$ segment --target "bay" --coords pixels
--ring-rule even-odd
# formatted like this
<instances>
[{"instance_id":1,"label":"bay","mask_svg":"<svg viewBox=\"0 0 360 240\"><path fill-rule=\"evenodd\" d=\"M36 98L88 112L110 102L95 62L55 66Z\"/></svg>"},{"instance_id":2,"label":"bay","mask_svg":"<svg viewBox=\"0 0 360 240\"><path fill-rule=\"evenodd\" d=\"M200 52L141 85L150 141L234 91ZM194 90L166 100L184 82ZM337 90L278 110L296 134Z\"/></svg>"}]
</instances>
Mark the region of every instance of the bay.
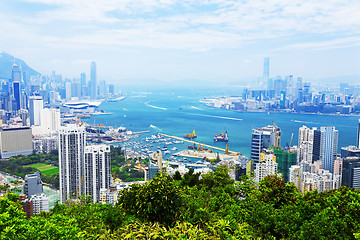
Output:
<instances>
[{"instance_id":1,"label":"bay","mask_svg":"<svg viewBox=\"0 0 360 240\"><path fill-rule=\"evenodd\" d=\"M219 88L189 89L185 88L163 89L143 89L136 88L132 89L127 89L123 92L127 94L127 98L122 101L116 102L105 102L100 105L100 109L114 114L108 115L96 115L87 120L88 123L102 124L115 127L123 126L132 131L140 131L151 130L150 134L141 135L146 136L159 132L175 136L182 137L187 133L191 133L195 129L197 137L196 141L220 147L225 148L226 143L213 143L213 135L221 133L227 130L229 135L230 145L230 149L241 153L246 156L250 156L250 149L251 133L253 128L261 127L271 125L273 120L281 129L281 144L284 148L290 142L291 134L294 133L292 145L296 145L298 137L298 128L304 125L310 127L331 126L335 126L339 133L339 151L342 146L356 145L358 116L322 115L287 113L270 113L238 112L204 106L199 100L205 97L240 95L242 90L234 88L230 89L226 88ZM188 145L183 145L183 150Z\"/></svg>"}]
</instances>

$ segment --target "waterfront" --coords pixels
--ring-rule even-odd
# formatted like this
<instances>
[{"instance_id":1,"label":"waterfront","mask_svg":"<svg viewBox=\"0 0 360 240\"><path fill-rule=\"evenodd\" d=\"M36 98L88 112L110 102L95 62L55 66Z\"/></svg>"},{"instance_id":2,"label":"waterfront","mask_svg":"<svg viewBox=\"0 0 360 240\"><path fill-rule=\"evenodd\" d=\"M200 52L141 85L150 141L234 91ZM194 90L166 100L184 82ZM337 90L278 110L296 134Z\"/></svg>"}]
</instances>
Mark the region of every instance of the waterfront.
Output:
<instances>
[{"instance_id":1,"label":"waterfront","mask_svg":"<svg viewBox=\"0 0 360 240\"><path fill-rule=\"evenodd\" d=\"M114 113L111 115L98 115L86 120L88 123L92 123L108 125L116 127L123 126L135 132L139 131L150 130L150 133L145 133L141 135L140 139L150 136L159 132L174 136L182 137L187 133L191 133L195 129L197 137L196 141L216 146L220 148L225 148L226 143L222 142L213 143L213 139L214 135L228 130L229 138L230 150L243 153L246 157L250 155L250 144L252 128L260 127L268 125L272 125L272 120L282 129L281 145L284 146L290 141L291 134L294 133L293 145L297 145L298 128L305 124L309 127L334 126L339 130L339 147L356 144L356 135L357 131L358 117L354 116L316 115L289 113L270 113L236 112L204 106L199 100L208 97L222 95L228 90L227 94L236 94L238 90L230 89L214 89L190 90L159 89L146 91L132 90L127 90L128 97L122 101L118 102L108 102L100 105L100 110ZM176 147L180 150L187 148L187 144L183 144Z\"/></svg>"}]
</instances>

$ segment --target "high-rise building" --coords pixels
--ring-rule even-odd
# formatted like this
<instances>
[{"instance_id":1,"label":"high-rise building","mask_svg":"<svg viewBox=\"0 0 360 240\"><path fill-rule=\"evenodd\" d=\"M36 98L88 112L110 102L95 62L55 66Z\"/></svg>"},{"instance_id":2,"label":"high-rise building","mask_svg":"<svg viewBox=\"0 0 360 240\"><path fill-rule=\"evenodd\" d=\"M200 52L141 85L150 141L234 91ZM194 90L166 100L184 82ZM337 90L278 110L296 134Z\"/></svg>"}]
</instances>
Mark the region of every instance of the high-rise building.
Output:
<instances>
[{"instance_id":1,"label":"high-rise building","mask_svg":"<svg viewBox=\"0 0 360 240\"><path fill-rule=\"evenodd\" d=\"M273 88L272 80L270 83L269 74L269 57L265 57L264 60L263 77L263 83L269 85L267 86L268 90L274 89Z\"/></svg>"},{"instance_id":2,"label":"high-rise building","mask_svg":"<svg viewBox=\"0 0 360 240\"><path fill-rule=\"evenodd\" d=\"M329 171L333 174L334 166L334 162L336 158L338 145L338 131L334 129L336 128L334 127L331 126L327 127L321 127L320 129L321 133L320 154L320 158L322 162L322 168Z\"/></svg>"},{"instance_id":3,"label":"high-rise building","mask_svg":"<svg viewBox=\"0 0 360 240\"><path fill-rule=\"evenodd\" d=\"M92 99L96 99L97 93L97 83L96 68L96 64L93 60L93 62L91 62L90 77L90 98Z\"/></svg>"},{"instance_id":4,"label":"high-rise building","mask_svg":"<svg viewBox=\"0 0 360 240\"><path fill-rule=\"evenodd\" d=\"M265 176L274 175L278 174L277 173L277 167L278 165L276 161L276 156L272 155L274 154L269 154L261 153L260 156L261 160L260 162L256 164L256 168L254 172L255 176L255 182L259 183Z\"/></svg>"},{"instance_id":5,"label":"high-rise building","mask_svg":"<svg viewBox=\"0 0 360 240\"><path fill-rule=\"evenodd\" d=\"M31 96L30 99L29 104L30 122L30 126L36 125L40 125L41 123L41 112L43 108L43 100L41 96Z\"/></svg>"},{"instance_id":6,"label":"high-rise building","mask_svg":"<svg viewBox=\"0 0 360 240\"><path fill-rule=\"evenodd\" d=\"M275 146L276 141L277 142L277 146L280 146L280 143L281 131L279 127L276 127L276 132L274 126L268 126L266 127L254 129L252 130L251 149L251 158L249 159L254 160L255 164L260 162L260 154L264 148L267 148L271 146ZM278 137L275 135L278 134Z\"/></svg>"},{"instance_id":7,"label":"high-rise building","mask_svg":"<svg viewBox=\"0 0 360 240\"><path fill-rule=\"evenodd\" d=\"M65 86L66 100L70 100L72 96L72 93L71 88L72 90L71 82L66 82Z\"/></svg>"},{"instance_id":8,"label":"high-rise building","mask_svg":"<svg viewBox=\"0 0 360 240\"><path fill-rule=\"evenodd\" d=\"M342 185L352 188L355 188L360 189L360 158L358 157L348 157L343 159L342 170Z\"/></svg>"},{"instance_id":9,"label":"high-rise building","mask_svg":"<svg viewBox=\"0 0 360 240\"><path fill-rule=\"evenodd\" d=\"M16 111L17 111L21 109L21 89L20 82L18 81L14 81L13 84L13 94L15 101L15 109L12 109Z\"/></svg>"},{"instance_id":10,"label":"high-rise building","mask_svg":"<svg viewBox=\"0 0 360 240\"><path fill-rule=\"evenodd\" d=\"M15 62L15 57L14 59L14 63L12 67L12 79L11 79L14 83L14 81L21 82L21 69Z\"/></svg>"},{"instance_id":11,"label":"high-rise building","mask_svg":"<svg viewBox=\"0 0 360 240\"><path fill-rule=\"evenodd\" d=\"M25 194L29 197L33 195L43 193L43 184L40 177L40 172L38 171L33 174L28 174L25 176L24 187L24 194Z\"/></svg>"},{"instance_id":12,"label":"high-rise building","mask_svg":"<svg viewBox=\"0 0 360 240\"><path fill-rule=\"evenodd\" d=\"M86 146L85 149L84 181L83 182L85 189L85 194L91 196L94 203L100 201L100 189L110 189L111 179L110 156L110 147L102 144L103 145L94 145Z\"/></svg>"},{"instance_id":13,"label":"high-rise building","mask_svg":"<svg viewBox=\"0 0 360 240\"><path fill-rule=\"evenodd\" d=\"M290 151L285 151L280 147L276 149L274 147L273 152L273 153L276 157L276 161L278 165L278 172L282 174L283 174L284 181L287 182L289 181L289 171L290 167L297 164L297 152L292 149L288 150Z\"/></svg>"},{"instance_id":14,"label":"high-rise building","mask_svg":"<svg viewBox=\"0 0 360 240\"><path fill-rule=\"evenodd\" d=\"M59 164L60 198L61 203L65 203L66 200L74 199L77 194L80 195L85 193L85 189L84 184L81 184L82 180L80 180L84 178L84 167L85 163L84 159L85 137L85 127L72 124L67 124L69 125L59 128Z\"/></svg>"},{"instance_id":15,"label":"high-rise building","mask_svg":"<svg viewBox=\"0 0 360 240\"><path fill-rule=\"evenodd\" d=\"M295 187L299 190L301 190L301 167L297 165L292 165L289 170L289 182L294 183Z\"/></svg>"},{"instance_id":16,"label":"high-rise building","mask_svg":"<svg viewBox=\"0 0 360 240\"><path fill-rule=\"evenodd\" d=\"M81 95L82 97L86 96L86 75L85 73L81 73L80 77L81 76L80 82L81 88Z\"/></svg>"}]
</instances>

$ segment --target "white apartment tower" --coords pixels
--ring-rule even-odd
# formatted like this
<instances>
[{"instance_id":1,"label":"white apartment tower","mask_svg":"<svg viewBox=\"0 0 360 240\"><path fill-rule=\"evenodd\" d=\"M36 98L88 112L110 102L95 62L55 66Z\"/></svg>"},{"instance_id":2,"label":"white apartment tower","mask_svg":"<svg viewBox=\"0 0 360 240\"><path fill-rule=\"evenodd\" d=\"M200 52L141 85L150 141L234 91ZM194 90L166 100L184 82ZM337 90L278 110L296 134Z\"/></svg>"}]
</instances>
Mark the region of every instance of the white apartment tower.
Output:
<instances>
[{"instance_id":1,"label":"white apartment tower","mask_svg":"<svg viewBox=\"0 0 360 240\"><path fill-rule=\"evenodd\" d=\"M40 125L41 121L41 112L43 108L43 100L41 96L31 96L29 102L29 106L30 122L30 126L37 125L37 126Z\"/></svg>"},{"instance_id":2,"label":"white apartment tower","mask_svg":"<svg viewBox=\"0 0 360 240\"><path fill-rule=\"evenodd\" d=\"M327 127L321 127L320 129L321 133L320 150L320 159L322 163L322 168L326 170L330 171L330 173L333 173L334 167L334 163L336 159L337 155L338 141L338 130L336 130L334 126L331 126Z\"/></svg>"},{"instance_id":3,"label":"white apartment tower","mask_svg":"<svg viewBox=\"0 0 360 240\"><path fill-rule=\"evenodd\" d=\"M262 153L260 155L260 163L256 164L256 168L254 172L255 176L255 182L258 183L266 176L272 175L276 175L277 173L277 169L278 165L276 162L276 156L272 154L268 154Z\"/></svg>"},{"instance_id":4,"label":"white apartment tower","mask_svg":"<svg viewBox=\"0 0 360 240\"><path fill-rule=\"evenodd\" d=\"M85 137L85 127L81 127L74 124L69 124L66 126L60 127L59 132L59 165L60 195L60 199L61 203L65 203L67 199L75 198L78 193L80 195L84 193L85 186L82 182L82 178L84 178L84 173L85 163L84 159Z\"/></svg>"},{"instance_id":5,"label":"white apartment tower","mask_svg":"<svg viewBox=\"0 0 360 240\"><path fill-rule=\"evenodd\" d=\"M92 195L92 201L95 203L100 201L100 189L110 189L111 179L110 154L110 147L106 145L102 144L100 145L91 145L85 147L85 151L84 179L83 183L85 188L85 195Z\"/></svg>"}]
</instances>

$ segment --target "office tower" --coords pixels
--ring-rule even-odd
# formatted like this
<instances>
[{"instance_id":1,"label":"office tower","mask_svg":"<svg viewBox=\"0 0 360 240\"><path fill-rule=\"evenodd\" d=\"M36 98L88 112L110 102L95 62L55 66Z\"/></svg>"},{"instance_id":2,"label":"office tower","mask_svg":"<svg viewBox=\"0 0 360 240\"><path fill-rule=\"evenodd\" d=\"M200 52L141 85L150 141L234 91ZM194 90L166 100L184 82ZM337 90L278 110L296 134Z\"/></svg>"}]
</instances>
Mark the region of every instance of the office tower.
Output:
<instances>
[{"instance_id":1,"label":"office tower","mask_svg":"<svg viewBox=\"0 0 360 240\"><path fill-rule=\"evenodd\" d=\"M32 127L33 131L33 135L45 135L54 133L58 131L60 127L61 123L60 118L60 109L56 109L42 108L40 116L41 116L40 123L42 123L38 126L34 126Z\"/></svg>"},{"instance_id":2,"label":"office tower","mask_svg":"<svg viewBox=\"0 0 360 240\"><path fill-rule=\"evenodd\" d=\"M311 88L310 90L311 83L309 82L305 82L303 85L303 100L306 102L311 102L312 97L311 92Z\"/></svg>"},{"instance_id":3,"label":"office tower","mask_svg":"<svg viewBox=\"0 0 360 240\"><path fill-rule=\"evenodd\" d=\"M84 184L81 184L84 177L84 159L85 137L85 127L73 124L69 124L66 126L64 126L59 129L59 170L60 192L60 199L61 203L65 203L66 200L74 199L77 195L81 195L86 192L83 190L85 189Z\"/></svg>"},{"instance_id":4,"label":"office tower","mask_svg":"<svg viewBox=\"0 0 360 240\"><path fill-rule=\"evenodd\" d=\"M294 86L293 79L293 75L288 75L290 76L286 76L285 80L286 84L286 93L290 101L292 101L294 97L293 94L294 90L293 92L293 84Z\"/></svg>"},{"instance_id":5,"label":"office tower","mask_svg":"<svg viewBox=\"0 0 360 240\"><path fill-rule=\"evenodd\" d=\"M18 81L14 81L13 84L13 94L15 101L15 108L12 110L17 111L21 109L21 89L20 82Z\"/></svg>"},{"instance_id":6,"label":"office tower","mask_svg":"<svg viewBox=\"0 0 360 240\"><path fill-rule=\"evenodd\" d=\"M264 59L263 76L263 83L268 85L267 88L269 90L273 89L272 80L270 83L269 74L269 57L265 57Z\"/></svg>"},{"instance_id":7,"label":"office tower","mask_svg":"<svg viewBox=\"0 0 360 240\"><path fill-rule=\"evenodd\" d=\"M106 81L101 81L99 87L99 95L101 96L105 96L107 92L107 90L106 92L107 88Z\"/></svg>"},{"instance_id":8,"label":"office tower","mask_svg":"<svg viewBox=\"0 0 360 240\"><path fill-rule=\"evenodd\" d=\"M36 125L40 125L41 123L41 112L43 108L43 100L41 96L31 96L30 99L29 104L30 122L30 126Z\"/></svg>"},{"instance_id":9,"label":"office tower","mask_svg":"<svg viewBox=\"0 0 360 240\"><path fill-rule=\"evenodd\" d=\"M356 157L360 157L360 149L359 149L354 146L350 146L346 147L341 147L341 158L351 157L356 156Z\"/></svg>"},{"instance_id":10,"label":"office tower","mask_svg":"<svg viewBox=\"0 0 360 240\"><path fill-rule=\"evenodd\" d=\"M109 189L111 184L110 151L110 147L106 145L102 144L103 145L94 145L86 146L84 151L85 153L84 178L83 182L85 189L85 195L91 195L94 203L100 201L100 189Z\"/></svg>"},{"instance_id":11,"label":"office tower","mask_svg":"<svg viewBox=\"0 0 360 240\"><path fill-rule=\"evenodd\" d=\"M32 131L30 127L15 127L11 128L0 128L0 151L2 159L6 158L10 158L11 156L22 155L28 155L32 154L33 149L32 142Z\"/></svg>"},{"instance_id":12,"label":"office tower","mask_svg":"<svg viewBox=\"0 0 360 240\"><path fill-rule=\"evenodd\" d=\"M320 158L322 162L322 168L329 171L333 174L334 166L334 162L336 158L337 153L338 141L338 131L334 129L336 128L331 126L329 127L321 127L320 129L321 133L320 152Z\"/></svg>"},{"instance_id":13,"label":"office tower","mask_svg":"<svg viewBox=\"0 0 360 240\"><path fill-rule=\"evenodd\" d=\"M254 172L255 176L255 182L259 183L265 176L268 176L277 174L277 168L278 164L276 162L276 158L273 154L269 154L261 153L260 156L261 160L260 162L256 164L256 168Z\"/></svg>"},{"instance_id":14,"label":"office tower","mask_svg":"<svg viewBox=\"0 0 360 240\"><path fill-rule=\"evenodd\" d=\"M66 100L70 100L72 96L71 88L72 90L71 82L66 82L65 86Z\"/></svg>"},{"instance_id":15,"label":"office tower","mask_svg":"<svg viewBox=\"0 0 360 240\"><path fill-rule=\"evenodd\" d=\"M302 103L303 99L303 88L302 77L298 77L297 79L297 83L296 96L298 103Z\"/></svg>"},{"instance_id":16,"label":"office tower","mask_svg":"<svg viewBox=\"0 0 360 240\"><path fill-rule=\"evenodd\" d=\"M321 131L318 129L317 128L313 128L314 133L313 142L313 151L312 162L314 162L320 160L320 154L321 138Z\"/></svg>"},{"instance_id":17,"label":"office tower","mask_svg":"<svg viewBox=\"0 0 360 240\"><path fill-rule=\"evenodd\" d=\"M21 81L21 69L15 62L15 57L14 59L14 63L12 67L12 82L16 81L20 83Z\"/></svg>"},{"instance_id":18,"label":"office tower","mask_svg":"<svg viewBox=\"0 0 360 240\"><path fill-rule=\"evenodd\" d=\"M360 189L360 158L358 157L348 157L344 159L343 158L342 173L342 185L347 187Z\"/></svg>"},{"instance_id":19,"label":"office tower","mask_svg":"<svg viewBox=\"0 0 360 240\"><path fill-rule=\"evenodd\" d=\"M266 127L254 129L252 130L251 149L251 160L254 160L254 164L259 163L260 159L260 154L264 148L267 148L271 146L276 146L274 145L280 146L280 143L281 131L279 127L276 127L276 132L274 126L268 126Z\"/></svg>"},{"instance_id":20,"label":"office tower","mask_svg":"<svg viewBox=\"0 0 360 240\"><path fill-rule=\"evenodd\" d=\"M96 70L96 65L94 61L92 63L91 61L90 78L90 98L92 99L96 99L97 93L97 87Z\"/></svg>"},{"instance_id":21,"label":"office tower","mask_svg":"<svg viewBox=\"0 0 360 240\"><path fill-rule=\"evenodd\" d=\"M33 214L39 214L42 212L48 212L49 210L49 201L47 196L43 193L39 194L31 195L30 200L32 203Z\"/></svg>"},{"instance_id":22,"label":"office tower","mask_svg":"<svg viewBox=\"0 0 360 240\"><path fill-rule=\"evenodd\" d=\"M40 177L40 172L38 171L33 174L28 174L25 176L24 189L24 194L25 194L29 197L33 195L43 193L43 184Z\"/></svg>"}]
</instances>

